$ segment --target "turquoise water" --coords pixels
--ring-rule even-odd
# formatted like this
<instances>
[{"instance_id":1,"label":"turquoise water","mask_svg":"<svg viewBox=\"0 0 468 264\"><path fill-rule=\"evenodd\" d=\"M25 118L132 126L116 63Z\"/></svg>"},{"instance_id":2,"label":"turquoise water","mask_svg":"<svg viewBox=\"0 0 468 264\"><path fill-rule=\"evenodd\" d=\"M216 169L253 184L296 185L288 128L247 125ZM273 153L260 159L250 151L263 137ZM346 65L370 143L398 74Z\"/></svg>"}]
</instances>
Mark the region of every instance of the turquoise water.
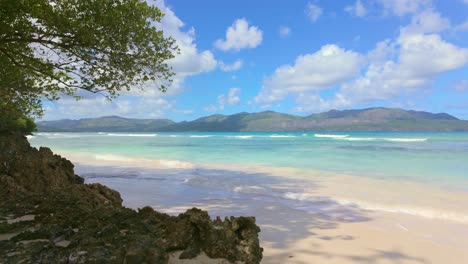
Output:
<instances>
[{"instance_id":1,"label":"turquoise water","mask_svg":"<svg viewBox=\"0 0 468 264\"><path fill-rule=\"evenodd\" d=\"M434 183L438 185L467 190L468 174L468 133L322 133L242 133L111 133L38 133L29 139L33 146L46 146L58 151L78 153L109 154L132 158L176 160L200 164L259 165L277 167L288 167L315 170L377 178L384 178L412 180L420 182Z\"/></svg>"}]
</instances>

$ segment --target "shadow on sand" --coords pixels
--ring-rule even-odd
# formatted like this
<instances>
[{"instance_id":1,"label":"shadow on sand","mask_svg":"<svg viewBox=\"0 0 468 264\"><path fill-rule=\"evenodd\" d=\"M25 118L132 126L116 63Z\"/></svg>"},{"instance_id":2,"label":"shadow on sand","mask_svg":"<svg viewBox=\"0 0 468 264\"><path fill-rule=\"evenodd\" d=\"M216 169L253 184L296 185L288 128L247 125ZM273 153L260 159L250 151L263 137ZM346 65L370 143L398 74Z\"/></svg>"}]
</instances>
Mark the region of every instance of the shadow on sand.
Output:
<instances>
[{"instance_id":1,"label":"shadow on sand","mask_svg":"<svg viewBox=\"0 0 468 264\"><path fill-rule=\"evenodd\" d=\"M262 230L260 234L261 244L271 251L265 253L262 263L293 263L306 264L311 263L294 259L294 256L284 250L296 242L309 237L307 250L296 250L295 253L319 257L324 259L348 263L378 263L383 261L387 263L428 263L425 259L406 255L398 250L378 250L370 249L371 255L353 255L330 253L321 250L320 242L340 240L353 242L357 238L347 234L329 235L320 235L320 230L329 230L338 228L341 224L370 221L368 214L362 209L348 205L344 206L336 202L330 197L314 195L314 191L321 187L312 181L292 179L284 176L265 173L255 173L240 171L213 169L154 169L111 167L94 167L78 165L77 173L85 177L87 182L100 182L120 192L127 206L135 208L151 205L157 210L171 214L177 214L195 206L208 211L212 217L219 216L223 217L228 216L250 215L255 216Z\"/></svg>"}]
</instances>

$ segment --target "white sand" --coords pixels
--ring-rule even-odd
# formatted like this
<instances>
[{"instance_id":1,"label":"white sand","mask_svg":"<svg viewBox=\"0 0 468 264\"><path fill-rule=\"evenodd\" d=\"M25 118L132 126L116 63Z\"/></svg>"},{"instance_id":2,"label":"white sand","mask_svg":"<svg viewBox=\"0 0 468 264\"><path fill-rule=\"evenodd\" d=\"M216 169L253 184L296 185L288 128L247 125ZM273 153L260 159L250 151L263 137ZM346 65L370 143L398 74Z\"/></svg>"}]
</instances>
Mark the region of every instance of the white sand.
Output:
<instances>
[{"instance_id":1,"label":"white sand","mask_svg":"<svg viewBox=\"0 0 468 264\"><path fill-rule=\"evenodd\" d=\"M159 205L153 205L154 208L167 213L176 214L195 206L209 211L212 216L225 216L234 213L238 215L255 215L262 230L260 236L264 254L263 263L425 263L455 264L468 263L468 193L461 191L449 191L439 188L435 185L419 184L414 182L382 180L320 172L304 171L288 168L241 167L217 166L226 169L260 172L269 174L273 177L286 175L292 179L311 179L312 184L309 191L304 185L304 192L297 194L300 199L324 197L335 202L316 212L294 209L273 201L258 200L214 199L199 200L169 208ZM94 165L129 165L151 167L160 167L162 163L151 161L138 162L121 160L87 158L75 156L68 156L74 161ZM202 256L197 263L213 263ZM175 167L194 166L181 163L173 163ZM205 168L214 166L204 165Z\"/></svg>"}]
</instances>

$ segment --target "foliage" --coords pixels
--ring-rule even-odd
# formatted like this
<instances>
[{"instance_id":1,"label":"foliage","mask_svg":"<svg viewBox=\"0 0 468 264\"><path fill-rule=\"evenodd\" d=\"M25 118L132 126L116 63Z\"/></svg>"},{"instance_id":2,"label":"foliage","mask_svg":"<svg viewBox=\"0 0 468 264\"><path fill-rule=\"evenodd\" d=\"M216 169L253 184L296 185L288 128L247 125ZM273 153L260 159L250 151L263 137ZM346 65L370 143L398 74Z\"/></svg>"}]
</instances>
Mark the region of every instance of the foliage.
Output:
<instances>
[{"instance_id":1,"label":"foliage","mask_svg":"<svg viewBox=\"0 0 468 264\"><path fill-rule=\"evenodd\" d=\"M161 90L165 91L173 74L166 61L174 56L178 50L173 39L164 37L163 32L157 28L163 14L158 8L148 5L144 0L1 0L0 5L0 100L1 106L0 113L17 111L26 116L42 114L41 99L57 100L62 94L79 97L78 91L85 90L94 93L99 93L110 99L114 98L121 92L148 81L157 81Z\"/></svg>"},{"instance_id":2,"label":"foliage","mask_svg":"<svg viewBox=\"0 0 468 264\"><path fill-rule=\"evenodd\" d=\"M13 131L19 132L23 134L30 134L37 129L33 118L25 116L22 112L12 106L6 107L3 101L0 98L0 132Z\"/></svg>"}]
</instances>

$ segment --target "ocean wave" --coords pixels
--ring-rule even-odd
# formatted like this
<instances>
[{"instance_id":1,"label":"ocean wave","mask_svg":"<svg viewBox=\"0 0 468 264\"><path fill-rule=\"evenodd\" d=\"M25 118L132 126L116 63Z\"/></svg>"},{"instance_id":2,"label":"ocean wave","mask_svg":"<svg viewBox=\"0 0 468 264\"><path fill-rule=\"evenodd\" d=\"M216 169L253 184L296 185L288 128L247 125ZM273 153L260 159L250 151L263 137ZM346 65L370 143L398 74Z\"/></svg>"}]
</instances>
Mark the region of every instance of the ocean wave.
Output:
<instances>
[{"instance_id":1,"label":"ocean wave","mask_svg":"<svg viewBox=\"0 0 468 264\"><path fill-rule=\"evenodd\" d=\"M255 137L252 135L239 135L235 136L225 136L226 138L230 138L245 139L249 139Z\"/></svg>"},{"instance_id":2,"label":"ocean wave","mask_svg":"<svg viewBox=\"0 0 468 264\"><path fill-rule=\"evenodd\" d=\"M169 135L169 137L173 137L174 138L179 136L176 135Z\"/></svg>"},{"instance_id":3,"label":"ocean wave","mask_svg":"<svg viewBox=\"0 0 468 264\"><path fill-rule=\"evenodd\" d=\"M455 212L431 208L415 207L404 205L391 205L371 203L364 201L358 201L342 199L332 199L316 196L310 193L300 192L287 192L280 196L284 199L293 200L307 203L327 202L334 202L345 207L359 208L363 210L378 211L392 213L398 213L416 216L431 219L445 220L462 223L468 223L468 215Z\"/></svg>"},{"instance_id":4,"label":"ocean wave","mask_svg":"<svg viewBox=\"0 0 468 264\"><path fill-rule=\"evenodd\" d=\"M107 136L112 136L129 137L154 137L158 135L156 134L124 134L108 133Z\"/></svg>"},{"instance_id":5,"label":"ocean wave","mask_svg":"<svg viewBox=\"0 0 468 264\"><path fill-rule=\"evenodd\" d=\"M379 141L398 142L402 142L402 143L406 142L410 143L411 142L424 142L428 140L427 138L385 138L367 137L342 137L338 138L333 138L338 140L355 141Z\"/></svg>"},{"instance_id":6,"label":"ocean wave","mask_svg":"<svg viewBox=\"0 0 468 264\"><path fill-rule=\"evenodd\" d=\"M427 138L384 138L385 141L396 142L424 142L428 140Z\"/></svg>"},{"instance_id":7,"label":"ocean wave","mask_svg":"<svg viewBox=\"0 0 468 264\"><path fill-rule=\"evenodd\" d=\"M233 188L233 191L237 193L252 193L252 192L256 193L260 191L263 191L264 189L263 187L252 185L254 186L238 186Z\"/></svg>"},{"instance_id":8,"label":"ocean wave","mask_svg":"<svg viewBox=\"0 0 468 264\"><path fill-rule=\"evenodd\" d=\"M88 135L78 134L72 133L74 134L70 133L66 132L68 133L41 133L35 134L38 136L45 137L49 139L59 139L76 138L80 138L90 136Z\"/></svg>"},{"instance_id":9,"label":"ocean wave","mask_svg":"<svg viewBox=\"0 0 468 264\"><path fill-rule=\"evenodd\" d=\"M310 194L306 193L299 193L287 192L282 195L282 198L293 200L303 201L307 201L311 200L312 196Z\"/></svg>"},{"instance_id":10,"label":"ocean wave","mask_svg":"<svg viewBox=\"0 0 468 264\"><path fill-rule=\"evenodd\" d=\"M271 135L268 137L273 138L293 138L297 136L289 135Z\"/></svg>"},{"instance_id":11,"label":"ocean wave","mask_svg":"<svg viewBox=\"0 0 468 264\"><path fill-rule=\"evenodd\" d=\"M343 135L327 134L316 134L313 136L320 138L345 138L349 136L350 135Z\"/></svg>"},{"instance_id":12,"label":"ocean wave","mask_svg":"<svg viewBox=\"0 0 468 264\"><path fill-rule=\"evenodd\" d=\"M133 158L124 156L109 154L94 154L95 159L99 161L116 162L124 162L132 164L152 165L157 167L172 168L178 168L183 169L188 168L192 168L195 166L192 163L178 160L173 160L157 159L157 160L138 158Z\"/></svg>"},{"instance_id":13,"label":"ocean wave","mask_svg":"<svg viewBox=\"0 0 468 264\"><path fill-rule=\"evenodd\" d=\"M26 135L26 138L29 139L35 138L35 136L31 135Z\"/></svg>"},{"instance_id":14,"label":"ocean wave","mask_svg":"<svg viewBox=\"0 0 468 264\"><path fill-rule=\"evenodd\" d=\"M361 138L357 137L345 137L341 138L334 138L338 140L355 141L373 141L378 140L378 138L370 137L365 137Z\"/></svg>"},{"instance_id":15,"label":"ocean wave","mask_svg":"<svg viewBox=\"0 0 468 264\"><path fill-rule=\"evenodd\" d=\"M388 205L376 204L360 201L336 200L336 202L344 206L357 206L362 209L366 210L379 211L393 213L399 213L422 217L432 219L446 220L463 223L468 223L468 215L461 214L456 212L436 210L437 209L427 208L413 207L401 205Z\"/></svg>"},{"instance_id":16,"label":"ocean wave","mask_svg":"<svg viewBox=\"0 0 468 264\"><path fill-rule=\"evenodd\" d=\"M190 138L207 138L212 137L212 135L190 135Z\"/></svg>"}]
</instances>

